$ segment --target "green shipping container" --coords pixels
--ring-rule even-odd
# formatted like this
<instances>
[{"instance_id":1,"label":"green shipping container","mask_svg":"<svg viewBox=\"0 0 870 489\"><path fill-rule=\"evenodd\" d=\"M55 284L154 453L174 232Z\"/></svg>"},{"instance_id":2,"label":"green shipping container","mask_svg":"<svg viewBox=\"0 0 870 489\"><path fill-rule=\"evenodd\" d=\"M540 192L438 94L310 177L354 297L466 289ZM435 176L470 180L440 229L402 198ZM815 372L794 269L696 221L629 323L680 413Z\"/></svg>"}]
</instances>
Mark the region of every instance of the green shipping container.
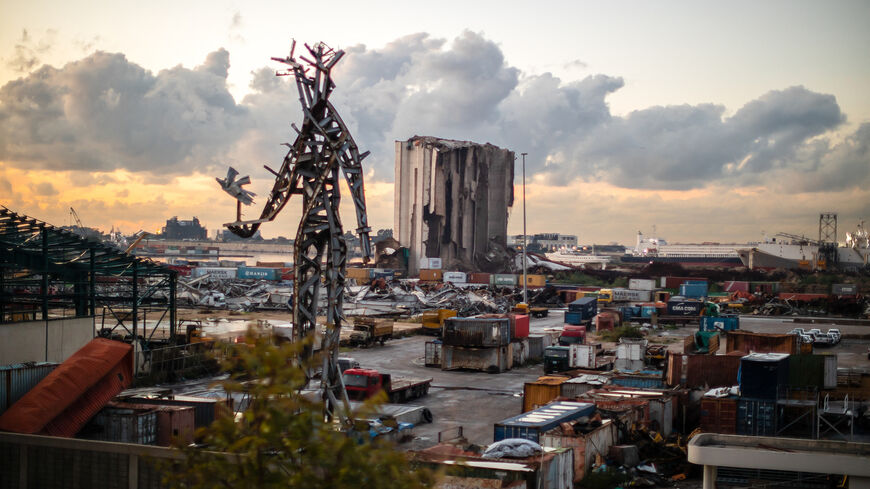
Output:
<instances>
[{"instance_id":1,"label":"green shipping container","mask_svg":"<svg viewBox=\"0 0 870 489\"><path fill-rule=\"evenodd\" d=\"M491 285L498 286L515 286L517 283L517 279L516 275L510 274L491 274Z\"/></svg>"},{"instance_id":2,"label":"green shipping container","mask_svg":"<svg viewBox=\"0 0 870 489\"><path fill-rule=\"evenodd\" d=\"M792 387L816 387L820 389L824 388L825 360L825 355L789 355L789 385Z\"/></svg>"}]
</instances>

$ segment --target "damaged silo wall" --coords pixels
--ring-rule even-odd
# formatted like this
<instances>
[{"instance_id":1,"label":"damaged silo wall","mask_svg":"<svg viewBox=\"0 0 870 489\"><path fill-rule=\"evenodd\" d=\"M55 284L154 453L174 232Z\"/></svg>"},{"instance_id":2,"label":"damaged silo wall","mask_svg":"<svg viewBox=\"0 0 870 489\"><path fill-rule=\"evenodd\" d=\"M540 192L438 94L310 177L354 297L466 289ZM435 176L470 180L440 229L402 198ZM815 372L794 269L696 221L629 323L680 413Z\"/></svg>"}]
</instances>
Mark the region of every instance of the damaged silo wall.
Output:
<instances>
[{"instance_id":1,"label":"damaged silo wall","mask_svg":"<svg viewBox=\"0 0 870 489\"><path fill-rule=\"evenodd\" d=\"M410 249L409 272L415 274L420 267L420 258L441 258L444 269L471 271L502 271L507 260L506 245L508 210L513 203L514 152L493 145L417 136L408 140L396 142L396 184L394 230L401 244Z\"/></svg>"}]
</instances>

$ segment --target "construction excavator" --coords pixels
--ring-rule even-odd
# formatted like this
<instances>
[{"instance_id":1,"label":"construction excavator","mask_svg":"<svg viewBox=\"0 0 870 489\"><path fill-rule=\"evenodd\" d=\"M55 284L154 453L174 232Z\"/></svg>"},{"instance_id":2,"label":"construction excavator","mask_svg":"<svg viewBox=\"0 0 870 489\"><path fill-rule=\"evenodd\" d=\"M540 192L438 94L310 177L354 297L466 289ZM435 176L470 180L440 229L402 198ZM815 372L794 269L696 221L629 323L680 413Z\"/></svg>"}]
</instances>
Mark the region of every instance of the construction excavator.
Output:
<instances>
[{"instance_id":1,"label":"construction excavator","mask_svg":"<svg viewBox=\"0 0 870 489\"><path fill-rule=\"evenodd\" d=\"M295 57L296 41L292 42L288 57L271 59L288 67L276 76L294 76L304 119L301 128L291 125L296 132L295 142L285 144L289 149L278 171L265 167L276 179L258 220L242 220L242 205L252 205L254 194L241 187L251 182L248 176L237 178L240 173L231 167L224 179L217 179L222 189L237 200L236 222L224 224L230 231L243 238L252 237L262 223L274 220L292 196L298 195L303 210L294 245L294 277L292 308L293 334L295 340L301 340L314 335L318 327L316 321L321 282L325 285L327 298L326 327L322 345L323 357L321 389L325 407L325 418L332 420L337 410L342 423L353 425L349 403L337 361L341 325L344 319L342 310L347 254L347 246L339 214L341 176L347 183L356 210L357 230L364 262L368 262L372 254L367 219L361 162L369 153L361 153L347 127L328 98L335 88L330 72L346 53L321 43L311 46L305 45L307 56ZM313 350L307 349L302 356L313 356Z\"/></svg>"}]
</instances>

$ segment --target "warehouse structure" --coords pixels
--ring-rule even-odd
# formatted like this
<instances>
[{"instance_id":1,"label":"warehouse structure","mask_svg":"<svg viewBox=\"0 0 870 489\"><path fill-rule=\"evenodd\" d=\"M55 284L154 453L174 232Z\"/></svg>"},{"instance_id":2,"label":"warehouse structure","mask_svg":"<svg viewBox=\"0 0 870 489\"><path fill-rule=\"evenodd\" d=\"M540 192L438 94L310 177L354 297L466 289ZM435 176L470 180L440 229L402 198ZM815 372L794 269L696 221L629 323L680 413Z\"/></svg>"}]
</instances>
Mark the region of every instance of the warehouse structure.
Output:
<instances>
[{"instance_id":1,"label":"warehouse structure","mask_svg":"<svg viewBox=\"0 0 870 489\"><path fill-rule=\"evenodd\" d=\"M131 342L135 337L142 347L158 339L154 332L162 330L160 337L172 337L175 333L177 272L145 259L137 258L111 246L84 238L41 221L18 214L0 205L0 356L5 364L46 361L62 362L96 335L120 337Z\"/></svg>"},{"instance_id":2,"label":"warehouse structure","mask_svg":"<svg viewBox=\"0 0 870 489\"><path fill-rule=\"evenodd\" d=\"M514 152L488 144L478 144L470 142L416 136L406 141L396 141L394 232L401 246L409 248L409 274L416 275L420 267L420 259L440 257L444 268L453 270L501 272L506 257L508 208L513 205Z\"/></svg>"}]
</instances>

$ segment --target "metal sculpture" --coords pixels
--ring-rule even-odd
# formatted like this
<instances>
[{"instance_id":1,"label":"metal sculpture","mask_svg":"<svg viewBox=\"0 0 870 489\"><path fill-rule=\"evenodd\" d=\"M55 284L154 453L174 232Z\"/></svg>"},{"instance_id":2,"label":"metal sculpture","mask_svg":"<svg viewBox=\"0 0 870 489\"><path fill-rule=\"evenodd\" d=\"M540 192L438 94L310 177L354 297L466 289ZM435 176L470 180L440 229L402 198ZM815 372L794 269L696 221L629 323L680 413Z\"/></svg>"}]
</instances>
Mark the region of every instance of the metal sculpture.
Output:
<instances>
[{"instance_id":1,"label":"metal sculpture","mask_svg":"<svg viewBox=\"0 0 870 489\"><path fill-rule=\"evenodd\" d=\"M321 382L327 417L331 419L340 399L349 417L349 407L341 376L336 363L340 335L347 252L347 247L339 214L340 192L339 186L342 175L346 181L355 206L358 232L364 261L368 261L371 254L361 162L370 152L361 153L345 124L328 99L335 87L330 71L345 53L321 43L306 47L311 59L300 55L301 64L294 56L296 44L294 40L288 57L271 59L289 65L289 70L276 72L277 76L294 75L304 118L301 129L291 124L297 135L294 144L285 144L289 149L278 172L266 167L276 178L272 191L258 220L241 221L241 196L249 196L240 186L248 182L247 177L235 180L236 172L231 170L224 181L218 180L223 189L238 199L236 222L224 224L230 231L242 237L251 237L263 222L272 221L295 193L301 196L303 211L294 246L293 333L296 340L312 336L317 328L316 320L321 281L325 284L327 300L327 331L323 338L323 360Z\"/></svg>"}]
</instances>

